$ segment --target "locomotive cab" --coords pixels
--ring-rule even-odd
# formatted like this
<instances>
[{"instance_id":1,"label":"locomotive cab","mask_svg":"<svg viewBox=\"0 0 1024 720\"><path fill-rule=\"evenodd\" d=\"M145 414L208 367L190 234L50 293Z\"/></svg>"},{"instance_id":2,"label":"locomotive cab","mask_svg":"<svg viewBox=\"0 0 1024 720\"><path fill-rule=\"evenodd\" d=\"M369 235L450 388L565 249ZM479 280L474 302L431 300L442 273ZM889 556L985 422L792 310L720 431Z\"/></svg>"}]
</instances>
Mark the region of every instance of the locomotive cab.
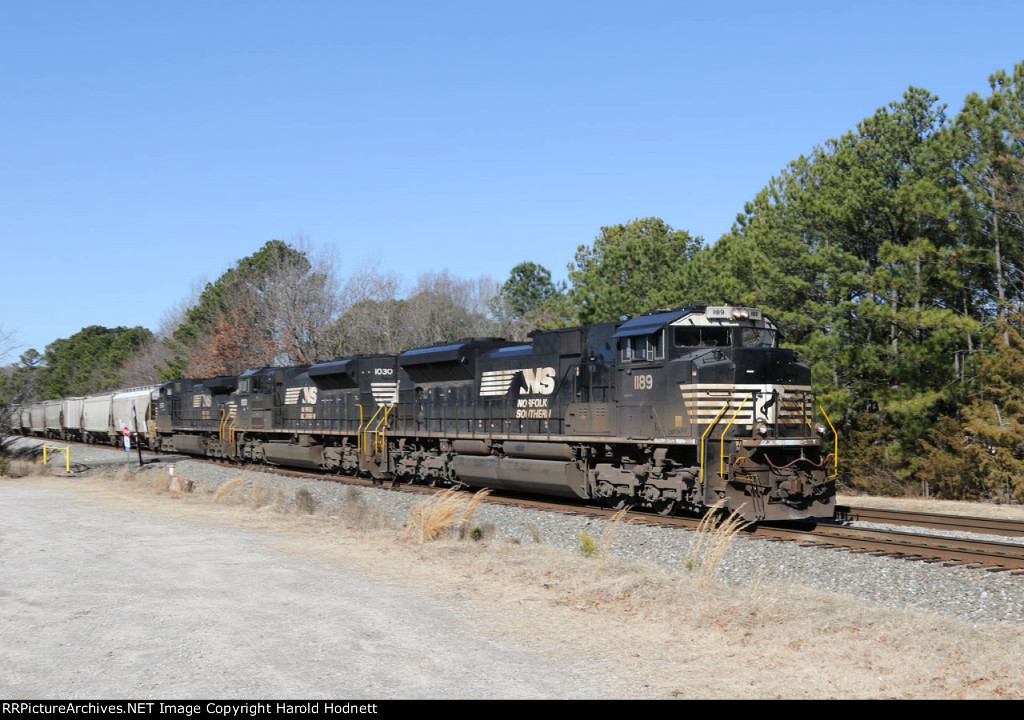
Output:
<instances>
[{"instance_id":1,"label":"locomotive cab","mask_svg":"<svg viewBox=\"0 0 1024 720\"><path fill-rule=\"evenodd\" d=\"M818 408L810 390L810 368L799 362L794 351L778 348L779 330L758 308L699 306L639 316L620 325L613 336L617 343L615 391L619 434L633 442L648 442L654 450L649 457L635 460L634 475L648 474L630 489L617 482L598 488L613 500L624 492L692 506L710 506L720 501L750 520L782 520L833 515L834 456L824 457L820 449L826 426L816 420ZM674 474L676 483L663 479Z\"/></svg>"}]
</instances>

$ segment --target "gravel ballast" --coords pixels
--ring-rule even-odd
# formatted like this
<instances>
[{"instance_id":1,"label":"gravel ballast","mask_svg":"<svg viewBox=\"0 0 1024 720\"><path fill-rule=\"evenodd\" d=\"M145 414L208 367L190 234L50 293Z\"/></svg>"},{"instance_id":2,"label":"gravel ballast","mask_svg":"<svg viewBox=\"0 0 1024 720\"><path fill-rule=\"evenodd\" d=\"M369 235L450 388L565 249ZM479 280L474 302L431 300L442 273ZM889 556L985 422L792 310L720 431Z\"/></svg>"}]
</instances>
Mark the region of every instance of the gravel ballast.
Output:
<instances>
[{"instance_id":1,"label":"gravel ballast","mask_svg":"<svg viewBox=\"0 0 1024 720\"><path fill-rule=\"evenodd\" d=\"M889 558L740 537L736 537L724 558L718 576L724 583L785 583L839 593L887 608L915 610L948 615L967 622L1024 625L1024 576ZM608 521L573 514L534 510L484 503L473 518L478 527L493 527L494 539L520 543L541 542L571 550L579 548L581 531L599 539ZM330 515L340 511L356 497L380 510L401 527L414 504L424 499L418 495L286 476L248 470L245 474L247 483L258 483L292 498L303 487L314 500L316 512ZM611 553L621 558L653 563L669 571L682 571L694 533L685 530L624 523L617 530ZM178 458L174 462L176 474L191 480L199 491L211 492L242 473L239 469ZM137 470L137 457L133 451L130 463L126 463L124 452L107 448L74 446L71 461L95 468L105 465L128 464ZM169 458L164 456L140 472L169 474ZM38 441L18 440L20 446Z\"/></svg>"}]
</instances>

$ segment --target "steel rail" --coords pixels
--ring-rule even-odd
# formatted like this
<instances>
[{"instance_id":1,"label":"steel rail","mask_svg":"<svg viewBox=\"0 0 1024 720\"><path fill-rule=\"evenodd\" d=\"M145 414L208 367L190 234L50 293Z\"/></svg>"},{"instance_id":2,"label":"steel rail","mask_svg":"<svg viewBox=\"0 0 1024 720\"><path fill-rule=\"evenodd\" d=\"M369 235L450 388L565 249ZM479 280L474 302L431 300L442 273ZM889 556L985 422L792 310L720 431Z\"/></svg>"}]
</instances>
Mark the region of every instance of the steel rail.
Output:
<instances>
[{"instance_id":1,"label":"steel rail","mask_svg":"<svg viewBox=\"0 0 1024 720\"><path fill-rule=\"evenodd\" d=\"M910 559L946 561L1017 570L1024 569L1024 545L1020 544L927 535L898 531L845 527L834 525L820 524L812 528L801 529L793 528L757 527L756 536L799 541L805 543L889 554Z\"/></svg>"},{"instance_id":2,"label":"steel rail","mask_svg":"<svg viewBox=\"0 0 1024 720\"><path fill-rule=\"evenodd\" d=\"M985 534L1000 535L1010 537L1019 536L1024 537L1024 521L966 516L875 508L847 506L836 506L836 519L842 521L858 521L882 523Z\"/></svg>"}]
</instances>

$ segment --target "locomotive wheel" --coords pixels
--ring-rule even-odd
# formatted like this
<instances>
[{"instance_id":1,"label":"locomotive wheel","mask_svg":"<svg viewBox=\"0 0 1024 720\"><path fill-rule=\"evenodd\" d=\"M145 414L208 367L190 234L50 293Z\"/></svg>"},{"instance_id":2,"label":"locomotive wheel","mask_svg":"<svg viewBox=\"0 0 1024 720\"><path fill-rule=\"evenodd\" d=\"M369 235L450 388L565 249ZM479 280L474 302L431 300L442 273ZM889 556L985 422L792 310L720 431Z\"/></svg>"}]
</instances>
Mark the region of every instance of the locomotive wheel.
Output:
<instances>
[{"instance_id":1,"label":"locomotive wheel","mask_svg":"<svg viewBox=\"0 0 1024 720\"><path fill-rule=\"evenodd\" d=\"M612 496L605 498L605 502L609 508L618 511L623 509L632 504L631 503L631 499L628 495L617 494Z\"/></svg>"},{"instance_id":2,"label":"locomotive wheel","mask_svg":"<svg viewBox=\"0 0 1024 720\"><path fill-rule=\"evenodd\" d=\"M675 514L679 507L679 503L677 500L673 499L662 498L652 503L651 506L652 510L659 516L667 517Z\"/></svg>"}]
</instances>

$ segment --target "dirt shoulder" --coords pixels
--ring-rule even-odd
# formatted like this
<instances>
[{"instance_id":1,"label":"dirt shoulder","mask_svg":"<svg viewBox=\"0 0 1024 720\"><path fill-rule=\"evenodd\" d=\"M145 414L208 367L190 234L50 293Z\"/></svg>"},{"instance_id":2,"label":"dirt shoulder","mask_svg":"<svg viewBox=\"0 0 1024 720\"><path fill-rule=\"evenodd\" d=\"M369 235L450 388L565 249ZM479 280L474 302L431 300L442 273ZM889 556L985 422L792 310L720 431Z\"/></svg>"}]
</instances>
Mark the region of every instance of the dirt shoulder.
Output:
<instances>
[{"instance_id":1,"label":"dirt shoulder","mask_svg":"<svg viewBox=\"0 0 1024 720\"><path fill-rule=\"evenodd\" d=\"M0 611L0 696L21 698L156 697L514 698L653 697L729 698L812 697L1015 697L1024 694L1023 637L1019 628L968 626L934 616L882 611L846 599L796 588L700 586L690 575L668 575L651 567L583 558L545 546L453 541L416 545L395 528L365 530L335 518L210 502L212 498L154 492L151 486L100 478L0 480L2 596Z\"/></svg>"}]
</instances>

